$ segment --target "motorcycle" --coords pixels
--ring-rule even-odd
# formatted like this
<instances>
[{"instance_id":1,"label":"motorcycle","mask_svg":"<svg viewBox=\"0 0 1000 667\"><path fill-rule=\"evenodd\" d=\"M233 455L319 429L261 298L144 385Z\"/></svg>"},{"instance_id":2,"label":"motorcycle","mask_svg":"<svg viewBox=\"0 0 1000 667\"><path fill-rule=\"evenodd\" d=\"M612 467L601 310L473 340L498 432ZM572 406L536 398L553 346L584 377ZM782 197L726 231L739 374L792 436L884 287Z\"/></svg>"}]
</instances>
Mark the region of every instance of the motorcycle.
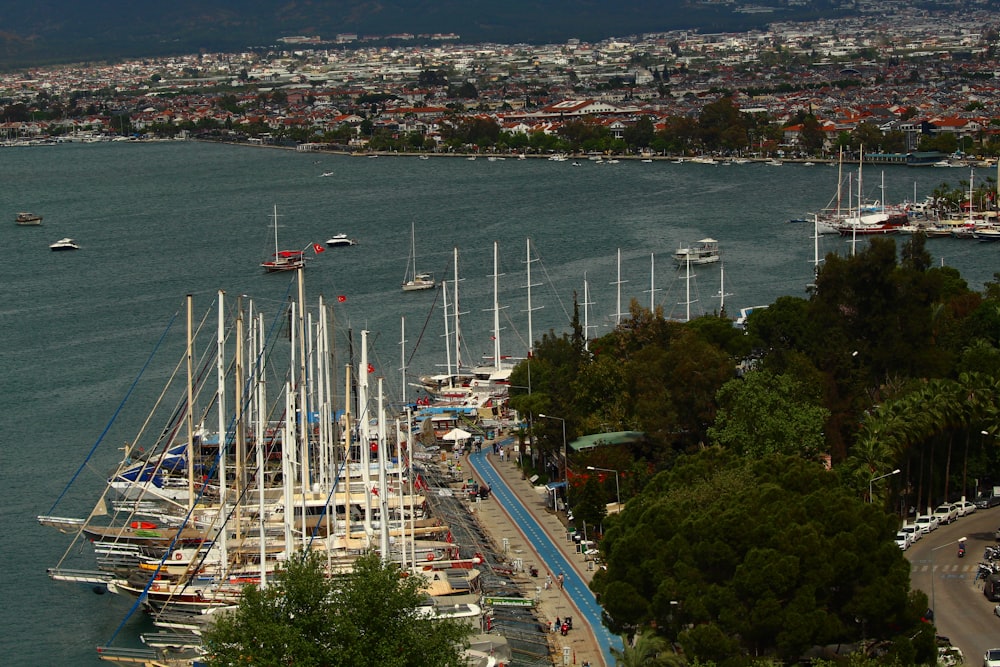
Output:
<instances>
[{"instance_id":1,"label":"motorcycle","mask_svg":"<svg viewBox=\"0 0 1000 667\"><path fill-rule=\"evenodd\" d=\"M965 554L966 549L964 543L959 545L958 552L958 556L959 558L963 558Z\"/></svg>"}]
</instances>

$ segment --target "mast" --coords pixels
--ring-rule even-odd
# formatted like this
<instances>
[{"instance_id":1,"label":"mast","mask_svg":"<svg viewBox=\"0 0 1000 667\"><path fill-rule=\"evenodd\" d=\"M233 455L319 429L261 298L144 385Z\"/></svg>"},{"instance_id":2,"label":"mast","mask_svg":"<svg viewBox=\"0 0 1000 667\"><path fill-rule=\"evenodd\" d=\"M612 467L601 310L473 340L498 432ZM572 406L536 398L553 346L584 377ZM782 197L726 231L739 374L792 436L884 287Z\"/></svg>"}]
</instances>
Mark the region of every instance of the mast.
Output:
<instances>
[{"instance_id":1,"label":"mast","mask_svg":"<svg viewBox=\"0 0 1000 667\"><path fill-rule=\"evenodd\" d=\"M500 326L498 291L499 265L498 267L499 257L498 242L494 240L494 256L493 289L493 337L494 359L494 370L499 371L501 367Z\"/></svg>"},{"instance_id":2,"label":"mast","mask_svg":"<svg viewBox=\"0 0 1000 667\"><path fill-rule=\"evenodd\" d=\"M444 323L444 334L446 349L446 374L448 378L449 386L452 386L455 375L452 374L452 366L451 343L449 327L448 294L447 296L447 281L442 281L442 295ZM458 371L456 366L456 375Z\"/></svg>"},{"instance_id":3,"label":"mast","mask_svg":"<svg viewBox=\"0 0 1000 667\"><path fill-rule=\"evenodd\" d=\"M236 347L234 356L235 426L235 449L234 470L235 488L242 491L246 486L245 458L246 454L245 421L245 408L243 392L244 372L243 323L243 316L242 297L237 297L237 303L235 329L235 339ZM234 510L234 525L237 540L241 539L241 503L236 503Z\"/></svg>"},{"instance_id":4,"label":"mast","mask_svg":"<svg viewBox=\"0 0 1000 667\"><path fill-rule=\"evenodd\" d=\"M724 264L720 262L720 288L718 296L720 300L719 315L722 316L725 311L725 297L732 295L725 292L724 273Z\"/></svg>"},{"instance_id":5,"label":"mast","mask_svg":"<svg viewBox=\"0 0 1000 667\"><path fill-rule=\"evenodd\" d=\"M266 393L265 387L266 377L265 369L266 357L264 350L264 322L262 313L258 313L256 322L254 322L252 337L254 343L253 347L256 358L255 369L255 427L258 509L260 573L260 587L265 588L267 584L266 571L266 542L265 463L264 449L265 445Z\"/></svg>"},{"instance_id":6,"label":"mast","mask_svg":"<svg viewBox=\"0 0 1000 667\"><path fill-rule=\"evenodd\" d=\"M386 468L387 464L386 450L387 446L386 421L384 407L383 378L378 377L378 395L377 400L378 422L376 460L378 473L379 530L381 559L383 563L388 563L390 559L389 546L389 515Z\"/></svg>"},{"instance_id":7,"label":"mast","mask_svg":"<svg viewBox=\"0 0 1000 667\"><path fill-rule=\"evenodd\" d=\"M589 293L589 284L586 272L584 273L584 300L582 305L584 306L584 349L589 351L589 333L591 328L597 328L589 326L589 308L592 304Z\"/></svg>"},{"instance_id":8,"label":"mast","mask_svg":"<svg viewBox=\"0 0 1000 667\"><path fill-rule=\"evenodd\" d=\"M194 381L193 360L193 295L188 294L186 298L187 329L186 331L187 403L186 423L187 429L187 455L188 497L187 509L189 516L193 509L195 502L194 473L194 421L193 417L194 409L193 403L194 399L193 385Z\"/></svg>"},{"instance_id":9,"label":"mast","mask_svg":"<svg viewBox=\"0 0 1000 667\"><path fill-rule=\"evenodd\" d=\"M361 330L362 344L360 365L358 375L358 405L357 409L360 429L360 446L362 479L365 491L364 526L366 536L370 539L373 531L372 522L370 464L371 460L370 451L371 442L370 417L367 408L369 400L369 372L367 330Z\"/></svg>"},{"instance_id":10,"label":"mast","mask_svg":"<svg viewBox=\"0 0 1000 667\"><path fill-rule=\"evenodd\" d=\"M530 238L526 238L526 279L527 301L528 335L528 354L529 360L533 355L533 346L534 346L532 313L535 310L540 310L542 306L536 307L532 307L532 287L540 285L540 283L533 284L531 277L531 263L539 260L531 258L531 243Z\"/></svg>"},{"instance_id":11,"label":"mast","mask_svg":"<svg viewBox=\"0 0 1000 667\"><path fill-rule=\"evenodd\" d=\"M686 259L686 316L685 321L690 323L691 315L690 308L691 302L690 293L691 271L691 253L689 252Z\"/></svg>"},{"instance_id":12,"label":"mast","mask_svg":"<svg viewBox=\"0 0 1000 667\"><path fill-rule=\"evenodd\" d=\"M275 203L273 211L274 242L275 250L274 258L276 262L278 258L279 249L278 240L278 218L277 209Z\"/></svg>"},{"instance_id":13,"label":"mast","mask_svg":"<svg viewBox=\"0 0 1000 667\"><path fill-rule=\"evenodd\" d=\"M304 272L301 268L296 271L298 292L298 343L300 352L299 357L299 409L300 413L299 430L301 453L303 505L305 503L305 495L310 487L309 431L308 426L308 402L306 393L307 383L307 367L305 333ZM305 533L305 511L303 511L303 533Z\"/></svg>"},{"instance_id":14,"label":"mast","mask_svg":"<svg viewBox=\"0 0 1000 667\"><path fill-rule=\"evenodd\" d=\"M620 325L622 318L621 301L622 297L621 292L621 287L624 282L621 277L621 250L620 246L617 250L617 280L613 283L616 287L617 298L616 303L615 324L616 326Z\"/></svg>"},{"instance_id":15,"label":"mast","mask_svg":"<svg viewBox=\"0 0 1000 667\"><path fill-rule=\"evenodd\" d=\"M416 265L415 246L415 224L411 219L411 247L412 269L411 280L415 280L417 273Z\"/></svg>"},{"instance_id":16,"label":"mast","mask_svg":"<svg viewBox=\"0 0 1000 667\"><path fill-rule=\"evenodd\" d=\"M351 523L351 476L350 471L352 442L354 437L354 432L351 409L352 405L351 381L352 367L349 362L345 367L345 392L344 429L345 438L344 443L343 469L346 482L344 490L345 496L345 512L344 519L346 542L350 547Z\"/></svg>"},{"instance_id":17,"label":"mast","mask_svg":"<svg viewBox=\"0 0 1000 667\"><path fill-rule=\"evenodd\" d=\"M224 291L218 291L217 356L216 363L217 385L216 401L217 405L217 431L219 435L219 459L218 464L219 476L220 502L219 517L221 528L218 539L220 551L220 559L222 563L228 563L226 519L228 513L226 509L228 499L227 480L228 444L225 403L225 328Z\"/></svg>"},{"instance_id":18,"label":"mast","mask_svg":"<svg viewBox=\"0 0 1000 667\"><path fill-rule=\"evenodd\" d=\"M401 364L400 368L402 385L401 394L401 401L404 406L407 402L406 362L405 347L406 342L405 333L405 316L401 316L401 334L400 342Z\"/></svg>"},{"instance_id":19,"label":"mast","mask_svg":"<svg viewBox=\"0 0 1000 667\"><path fill-rule=\"evenodd\" d=\"M457 246L453 248L453 253L454 291L453 299L454 307L454 327L455 359L455 367L456 375L460 373L462 368L461 357L460 313L459 288L458 257L458 249Z\"/></svg>"},{"instance_id":20,"label":"mast","mask_svg":"<svg viewBox=\"0 0 1000 667\"><path fill-rule=\"evenodd\" d=\"M650 297L649 307L651 315L655 313L655 294L658 290L655 286L655 253L650 253L650 287L649 289Z\"/></svg>"}]
</instances>

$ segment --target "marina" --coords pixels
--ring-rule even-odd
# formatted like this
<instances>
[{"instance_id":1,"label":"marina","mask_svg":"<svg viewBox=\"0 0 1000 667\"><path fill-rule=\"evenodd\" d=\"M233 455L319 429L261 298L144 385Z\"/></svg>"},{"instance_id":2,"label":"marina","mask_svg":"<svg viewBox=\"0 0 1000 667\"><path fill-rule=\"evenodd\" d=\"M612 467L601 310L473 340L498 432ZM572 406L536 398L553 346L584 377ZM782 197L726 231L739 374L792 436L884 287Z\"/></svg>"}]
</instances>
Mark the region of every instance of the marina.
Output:
<instances>
[{"instance_id":1,"label":"marina","mask_svg":"<svg viewBox=\"0 0 1000 667\"><path fill-rule=\"evenodd\" d=\"M454 298L453 286L419 295L402 294L399 278L416 241L420 266L448 281L459 264L462 356L478 366L486 357L524 358L531 338L568 328L574 295L588 286L591 336L609 332L624 302L654 303L674 318L684 311L686 273L671 266L670 255L689 239L714 238L725 250L724 260L695 269L696 310L714 311L724 263L728 308L765 304L783 295L804 296L813 271L813 226L785 224L826 204L834 171L785 163L782 188L773 190L770 166L623 162L613 169L540 160L414 160L388 156L375 160L183 142L65 145L5 153L0 168L0 192L60 222L58 236L86 239L86 249L71 262L59 261L34 234L10 225L0 228L3 243L20 256L32 256L37 270L31 275L7 266L2 327L8 350L8 390L0 400L12 422L0 477L11 498L0 511L11 546L2 552L5 636L1 640L9 664L100 664L94 649L116 634L130 604L124 596L97 595L78 583L50 581L45 572L65 549L65 536L34 521L58 500L70 516L86 516L94 497L137 433L170 368L154 364L140 384L135 379L186 293L207 304L223 289L232 301L247 294L272 313L288 301L290 281L261 271L260 261L277 247L269 213L275 206L289 223L281 228L282 247L305 248L328 239L331 211L366 241L351 251L309 257L308 292L333 304L331 329L339 347L370 331L370 364L393 404L414 400L418 393L409 380L442 372L447 357L443 307ZM999 245L944 238L927 240L934 262L955 266L976 290L997 271ZM888 198L925 197L942 182L942 170L885 167ZM107 443L74 484L83 493L59 497L98 438ZM142 615L131 618L119 634L133 638L155 630ZM824 235L820 252L850 252L850 245L837 235ZM316 157L337 177L317 179ZM171 340L168 359L179 359L184 349ZM541 283L532 290L530 335L526 284ZM29 190L32 183L47 182L44 190ZM44 647L28 639L45 635ZM650 254L662 259L652 271Z\"/></svg>"}]
</instances>

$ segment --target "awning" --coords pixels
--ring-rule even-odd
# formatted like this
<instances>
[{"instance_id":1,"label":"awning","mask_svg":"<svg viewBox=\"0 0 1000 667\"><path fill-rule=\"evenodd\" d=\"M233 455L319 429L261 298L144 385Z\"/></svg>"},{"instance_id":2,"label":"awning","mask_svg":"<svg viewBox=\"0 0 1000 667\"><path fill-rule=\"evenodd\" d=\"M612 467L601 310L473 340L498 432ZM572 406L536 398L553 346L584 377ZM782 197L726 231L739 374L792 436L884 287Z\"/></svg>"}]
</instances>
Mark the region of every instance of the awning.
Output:
<instances>
[{"instance_id":1,"label":"awning","mask_svg":"<svg viewBox=\"0 0 1000 667\"><path fill-rule=\"evenodd\" d=\"M447 441L460 441L469 439L472 435L471 433L459 428L455 428L445 434L442 438Z\"/></svg>"}]
</instances>

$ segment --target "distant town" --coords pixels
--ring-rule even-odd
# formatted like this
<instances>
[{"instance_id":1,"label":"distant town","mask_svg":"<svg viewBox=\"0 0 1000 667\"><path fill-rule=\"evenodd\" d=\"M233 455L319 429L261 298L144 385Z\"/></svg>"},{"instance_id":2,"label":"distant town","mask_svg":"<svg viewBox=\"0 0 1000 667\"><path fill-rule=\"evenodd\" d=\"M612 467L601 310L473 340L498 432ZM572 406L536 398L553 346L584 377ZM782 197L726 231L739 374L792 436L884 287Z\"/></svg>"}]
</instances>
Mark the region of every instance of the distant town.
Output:
<instances>
[{"instance_id":1,"label":"distant town","mask_svg":"<svg viewBox=\"0 0 1000 667\"><path fill-rule=\"evenodd\" d=\"M273 47L238 53L203 53L176 57L29 69L0 74L0 142L7 145L43 142L199 138L297 147L302 150L544 155L555 153L604 153L646 157L684 155L830 158L843 150L912 159L918 153L991 157L1000 155L1000 63L997 52L1000 17L983 9L942 14L904 7L889 15L799 23L775 23L760 31L717 35L682 30L587 43L576 40L542 46L462 43L458 35L393 36L392 46L356 35L286 37Z\"/></svg>"}]
</instances>

